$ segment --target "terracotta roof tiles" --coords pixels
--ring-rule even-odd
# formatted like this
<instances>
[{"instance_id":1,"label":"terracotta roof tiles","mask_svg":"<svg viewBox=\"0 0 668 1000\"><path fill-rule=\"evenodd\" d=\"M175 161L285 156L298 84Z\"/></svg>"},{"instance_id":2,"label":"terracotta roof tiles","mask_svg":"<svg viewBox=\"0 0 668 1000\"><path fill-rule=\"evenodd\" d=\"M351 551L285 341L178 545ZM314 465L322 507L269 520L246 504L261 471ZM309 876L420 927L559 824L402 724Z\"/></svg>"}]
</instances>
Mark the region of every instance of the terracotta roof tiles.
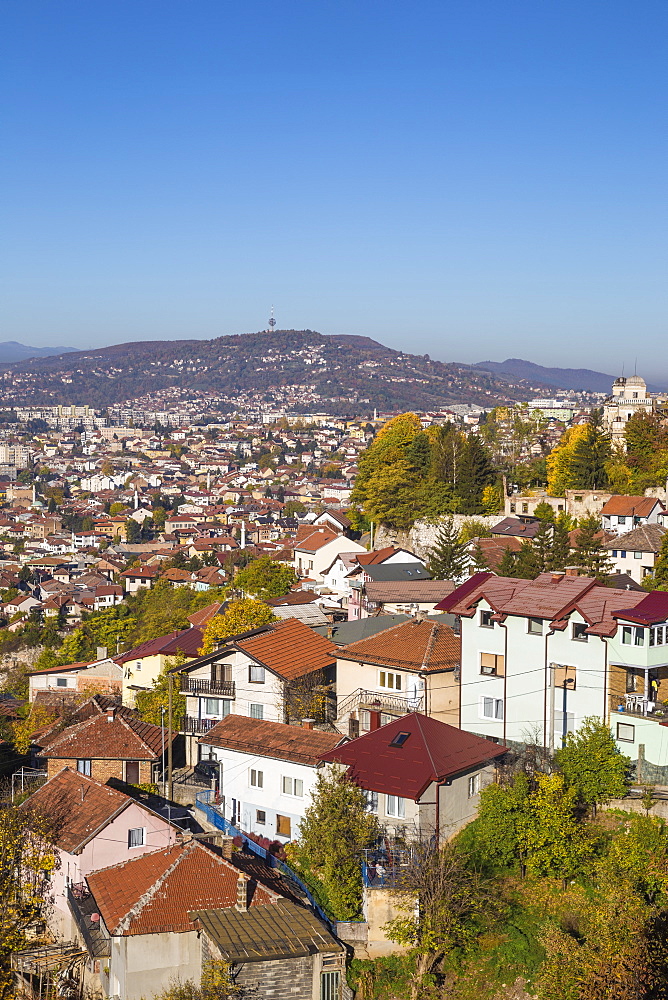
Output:
<instances>
[{"instance_id":1,"label":"terracotta roof tiles","mask_svg":"<svg viewBox=\"0 0 668 1000\"><path fill-rule=\"evenodd\" d=\"M199 739L200 743L247 753L316 766L321 754L332 749L342 741L341 734L308 729L303 727L270 721L253 719L238 715L229 715Z\"/></svg>"},{"instance_id":2,"label":"terracotta roof tiles","mask_svg":"<svg viewBox=\"0 0 668 1000\"><path fill-rule=\"evenodd\" d=\"M290 618L271 625L268 630L250 638L237 641L234 645L259 662L284 678L290 680L318 670L323 670L333 665L336 661L337 647L329 640L315 632L306 625L294 618Z\"/></svg>"},{"instance_id":3,"label":"terracotta roof tiles","mask_svg":"<svg viewBox=\"0 0 668 1000\"><path fill-rule=\"evenodd\" d=\"M426 672L453 669L460 663L461 641L449 626L429 620L410 620L344 647L339 653L340 658L382 665L396 666L405 669Z\"/></svg>"},{"instance_id":4,"label":"terracotta roof tiles","mask_svg":"<svg viewBox=\"0 0 668 1000\"><path fill-rule=\"evenodd\" d=\"M112 714L96 715L53 736L45 745L41 755L48 759L106 759L153 760L161 755L163 747L163 735L161 727L144 722L137 718L111 710ZM170 735L165 731L165 745Z\"/></svg>"},{"instance_id":5,"label":"terracotta roof tiles","mask_svg":"<svg viewBox=\"0 0 668 1000\"><path fill-rule=\"evenodd\" d=\"M645 517L649 516L654 508L658 504L663 510L663 505L656 497L615 495L608 500L603 507L601 512L602 516L630 516Z\"/></svg>"}]
</instances>

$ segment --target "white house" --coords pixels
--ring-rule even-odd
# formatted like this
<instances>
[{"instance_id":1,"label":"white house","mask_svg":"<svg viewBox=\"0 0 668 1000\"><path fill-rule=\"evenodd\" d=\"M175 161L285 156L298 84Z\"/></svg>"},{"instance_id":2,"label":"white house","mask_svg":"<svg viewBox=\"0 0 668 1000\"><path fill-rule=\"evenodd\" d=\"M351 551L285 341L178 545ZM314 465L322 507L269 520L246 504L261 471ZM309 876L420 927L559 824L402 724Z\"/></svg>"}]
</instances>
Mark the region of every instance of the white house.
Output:
<instances>
[{"instance_id":1,"label":"white house","mask_svg":"<svg viewBox=\"0 0 668 1000\"><path fill-rule=\"evenodd\" d=\"M200 741L203 758L219 762L220 768L221 813L235 826L244 832L286 842L297 837L299 825L310 803L317 776L320 755L333 749L346 739L341 734L314 730L309 720L303 727L231 715L215 725Z\"/></svg>"},{"instance_id":2,"label":"white house","mask_svg":"<svg viewBox=\"0 0 668 1000\"><path fill-rule=\"evenodd\" d=\"M662 502L655 497L614 495L606 502L601 511L601 521L603 529L618 534L623 534L640 525L659 523L660 517L665 508Z\"/></svg>"},{"instance_id":3,"label":"white house","mask_svg":"<svg viewBox=\"0 0 668 1000\"><path fill-rule=\"evenodd\" d=\"M659 524L650 523L639 526L605 543L604 546L609 552L613 562L615 572L628 575L638 583L642 583L643 579L652 573L660 552L661 546L668 529Z\"/></svg>"},{"instance_id":4,"label":"white house","mask_svg":"<svg viewBox=\"0 0 668 1000\"><path fill-rule=\"evenodd\" d=\"M651 714L668 694L668 640L663 623L668 622L668 593L613 590L586 578L544 573L533 581L498 577L482 572L470 578L439 605L439 609L461 616L461 728L496 739L520 742L535 741L548 748L558 748L567 732L575 731L585 718L595 716L610 722L612 712ZM644 615L642 623L636 620L640 609Z\"/></svg>"},{"instance_id":5,"label":"white house","mask_svg":"<svg viewBox=\"0 0 668 1000\"><path fill-rule=\"evenodd\" d=\"M298 576L310 578L321 584L323 573L340 552L352 552L365 553L367 549L363 545L348 538L344 534L339 534L327 526L319 526L306 533L305 537L296 541L293 550L293 567Z\"/></svg>"}]
</instances>

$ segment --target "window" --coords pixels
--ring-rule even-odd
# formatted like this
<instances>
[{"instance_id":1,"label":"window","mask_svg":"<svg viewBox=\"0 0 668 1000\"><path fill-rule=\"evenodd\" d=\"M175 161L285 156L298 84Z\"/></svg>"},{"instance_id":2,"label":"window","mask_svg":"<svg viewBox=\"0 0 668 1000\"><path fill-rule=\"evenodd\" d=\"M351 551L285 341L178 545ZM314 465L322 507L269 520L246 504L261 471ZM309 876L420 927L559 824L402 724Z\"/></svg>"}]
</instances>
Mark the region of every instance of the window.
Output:
<instances>
[{"instance_id":1,"label":"window","mask_svg":"<svg viewBox=\"0 0 668 1000\"><path fill-rule=\"evenodd\" d=\"M619 553L619 557L623 559L626 558L627 554L626 550L620 550Z\"/></svg>"},{"instance_id":2,"label":"window","mask_svg":"<svg viewBox=\"0 0 668 1000\"><path fill-rule=\"evenodd\" d=\"M377 814L378 810L378 801L379 801L377 792L369 791L365 791L366 801L366 810L370 813Z\"/></svg>"},{"instance_id":3,"label":"window","mask_svg":"<svg viewBox=\"0 0 668 1000\"><path fill-rule=\"evenodd\" d=\"M588 627L588 623L580 623L574 622L572 630L572 639L580 641L588 642L588 635L586 631Z\"/></svg>"},{"instance_id":4,"label":"window","mask_svg":"<svg viewBox=\"0 0 668 1000\"><path fill-rule=\"evenodd\" d=\"M621 525L626 523L626 516L618 516L618 524L620 524Z\"/></svg>"},{"instance_id":5,"label":"window","mask_svg":"<svg viewBox=\"0 0 668 1000\"><path fill-rule=\"evenodd\" d=\"M555 687L568 690L575 690L576 684L576 668L573 666L569 666L561 664L555 664L554 668L555 672Z\"/></svg>"},{"instance_id":6,"label":"window","mask_svg":"<svg viewBox=\"0 0 668 1000\"><path fill-rule=\"evenodd\" d=\"M396 717L391 714L387 713L381 713L380 718L380 725L382 726L386 725L395 720Z\"/></svg>"},{"instance_id":7,"label":"window","mask_svg":"<svg viewBox=\"0 0 668 1000\"><path fill-rule=\"evenodd\" d=\"M144 846L146 842L145 833L146 833L145 828L128 829L128 848L134 848Z\"/></svg>"},{"instance_id":8,"label":"window","mask_svg":"<svg viewBox=\"0 0 668 1000\"><path fill-rule=\"evenodd\" d=\"M623 626L622 629L622 644L632 644L638 646L644 645L644 628L639 627Z\"/></svg>"},{"instance_id":9,"label":"window","mask_svg":"<svg viewBox=\"0 0 668 1000\"><path fill-rule=\"evenodd\" d=\"M87 776L91 775L91 759L78 759L77 762L77 771L82 774Z\"/></svg>"},{"instance_id":10,"label":"window","mask_svg":"<svg viewBox=\"0 0 668 1000\"><path fill-rule=\"evenodd\" d=\"M468 779L468 797L470 798L474 796L479 793L480 789L480 773L470 776Z\"/></svg>"},{"instance_id":11,"label":"window","mask_svg":"<svg viewBox=\"0 0 668 1000\"><path fill-rule=\"evenodd\" d=\"M259 788L263 788L263 772L255 769L250 769L250 786Z\"/></svg>"},{"instance_id":12,"label":"window","mask_svg":"<svg viewBox=\"0 0 668 1000\"><path fill-rule=\"evenodd\" d=\"M265 683L265 667L258 665L252 663L249 667L249 683Z\"/></svg>"},{"instance_id":13,"label":"window","mask_svg":"<svg viewBox=\"0 0 668 1000\"><path fill-rule=\"evenodd\" d=\"M634 559L641 559L643 554L642 551L634 551Z\"/></svg>"},{"instance_id":14,"label":"window","mask_svg":"<svg viewBox=\"0 0 668 1000\"><path fill-rule=\"evenodd\" d=\"M263 719L263 704L250 704L250 717L259 720Z\"/></svg>"},{"instance_id":15,"label":"window","mask_svg":"<svg viewBox=\"0 0 668 1000\"><path fill-rule=\"evenodd\" d=\"M142 666L141 662L139 659L135 664L135 669L137 672L141 672Z\"/></svg>"},{"instance_id":16,"label":"window","mask_svg":"<svg viewBox=\"0 0 668 1000\"><path fill-rule=\"evenodd\" d=\"M503 676L505 663L503 655L490 653L480 653L480 670L481 674L490 675Z\"/></svg>"},{"instance_id":17,"label":"window","mask_svg":"<svg viewBox=\"0 0 668 1000\"><path fill-rule=\"evenodd\" d=\"M401 680L401 675L382 670L383 671L379 671L379 686L382 688L391 689L399 691L402 687Z\"/></svg>"},{"instance_id":18,"label":"window","mask_svg":"<svg viewBox=\"0 0 668 1000\"><path fill-rule=\"evenodd\" d=\"M408 739L411 733L400 732L391 740L390 746L397 747L402 747Z\"/></svg>"},{"instance_id":19,"label":"window","mask_svg":"<svg viewBox=\"0 0 668 1000\"><path fill-rule=\"evenodd\" d=\"M290 777L282 777L282 790L283 794L291 795L297 797L303 797L303 780Z\"/></svg>"},{"instance_id":20,"label":"window","mask_svg":"<svg viewBox=\"0 0 668 1000\"><path fill-rule=\"evenodd\" d=\"M527 514L528 512L528 503L522 503L522 513Z\"/></svg>"},{"instance_id":21,"label":"window","mask_svg":"<svg viewBox=\"0 0 668 1000\"><path fill-rule=\"evenodd\" d=\"M668 643L668 626L660 625L651 627L649 637L649 645L662 645Z\"/></svg>"},{"instance_id":22,"label":"window","mask_svg":"<svg viewBox=\"0 0 668 1000\"><path fill-rule=\"evenodd\" d=\"M492 619L494 612L490 610L482 610L480 613L480 623L481 627L492 628L494 627L494 623Z\"/></svg>"},{"instance_id":23,"label":"window","mask_svg":"<svg viewBox=\"0 0 668 1000\"><path fill-rule=\"evenodd\" d=\"M205 698L203 708L204 714L207 716L219 716L223 718L227 717L230 713L230 701L222 699L210 698Z\"/></svg>"},{"instance_id":24,"label":"window","mask_svg":"<svg viewBox=\"0 0 668 1000\"><path fill-rule=\"evenodd\" d=\"M259 825L265 825L266 821L266 812L263 810L256 810L256 823Z\"/></svg>"},{"instance_id":25,"label":"window","mask_svg":"<svg viewBox=\"0 0 668 1000\"><path fill-rule=\"evenodd\" d=\"M634 645L639 646L644 645L644 628L636 627L634 631L635 632L634 639Z\"/></svg>"},{"instance_id":26,"label":"window","mask_svg":"<svg viewBox=\"0 0 668 1000\"><path fill-rule=\"evenodd\" d=\"M528 619L528 633L533 634L542 635L543 631L543 623L542 619L532 617Z\"/></svg>"},{"instance_id":27,"label":"window","mask_svg":"<svg viewBox=\"0 0 668 1000\"><path fill-rule=\"evenodd\" d=\"M612 556L613 558L617 558L618 553L617 550L612 549Z\"/></svg>"},{"instance_id":28,"label":"window","mask_svg":"<svg viewBox=\"0 0 668 1000\"><path fill-rule=\"evenodd\" d=\"M639 675L636 671L629 667L626 671L626 693L633 693L637 690L637 686Z\"/></svg>"},{"instance_id":29,"label":"window","mask_svg":"<svg viewBox=\"0 0 668 1000\"><path fill-rule=\"evenodd\" d=\"M130 784L138 784L140 780L140 761L125 761L125 781Z\"/></svg>"},{"instance_id":30,"label":"window","mask_svg":"<svg viewBox=\"0 0 668 1000\"><path fill-rule=\"evenodd\" d=\"M340 971L327 971L321 973L320 990L320 1000L339 1000L340 994Z\"/></svg>"},{"instance_id":31,"label":"window","mask_svg":"<svg viewBox=\"0 0 668 1000\"><path fill-rule=\"evenodd\" d=\"M291 821L289 817L285 817L278 814L276 816L276 833L281 836L290 837L291 835Z\"/></svg>"},{"instance_id":32,"label":"window","mask_svg":"<svg viewBox=\"0 0 668 1000\"><path fill-rule=\"evenodd\" d=\"M486 697L482 697L482 715L484 718L491 719L503 720L504 716L503 705L503 701L500 699L495 699Z\"/></svg>"},{"instance_id":33,"label":"window","mask_svg":"<svg viewBox=\"0 0 668 1000\"><path fill-rule=\"evenodd\" d=\"M401 797L392 795L386 795L386 815L398 818L405 818L405 799Z\"/></svg>"},{"instance_id":34,"label":"window","mask_svg":"<svg viewBox=\"0 0 668 1000\"><path fill-rule=\"evenodd\" d=\"M635 726L627 723L617 723L617 739L626 742L635 742Z\"/></svg>"},{"instance_id":35,"label":"window","mask_svg":"<svg viewBox=\"0 0 668 1000\"><path fill-rule=\"evenodd\" d=\"M57 686L60 687L67 687L67 678L58 677L56 681Z\"/></svg>"}]
</instances>

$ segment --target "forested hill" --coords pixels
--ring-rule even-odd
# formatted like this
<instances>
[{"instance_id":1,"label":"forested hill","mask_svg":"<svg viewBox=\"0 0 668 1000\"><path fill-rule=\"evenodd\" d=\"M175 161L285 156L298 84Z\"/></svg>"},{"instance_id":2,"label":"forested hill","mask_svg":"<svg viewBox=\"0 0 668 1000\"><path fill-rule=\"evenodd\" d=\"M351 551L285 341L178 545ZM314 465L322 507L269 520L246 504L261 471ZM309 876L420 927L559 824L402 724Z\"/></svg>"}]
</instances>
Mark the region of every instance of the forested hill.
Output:
<instances>
[{"instance_id":1,"label":"forested hill","mask_svg":"<svg viewBox=\"0 0 668 1000\"><path fill-rule=\"evenodd\" d=\"M510 358L503 362L495 362L487 361L476 364L474 368L491 372L497 375L515 380L520 379L532 382L541 382L553 388L568 389L580 392L610 393L615 376L588 369L550 368L517 358ZM649 391L663 391L666 386L648 385Z\"/></svg>"},{"instance_id":2,"label":"forested hill","mask_svg":"<svg viewBox=\"0 0 668 1000\"><path fill-rule=\"evenodd\" d=\"M10 366L1 376L6 402L20 404L86 403L101 406L161 393L174 399L185 390L207 392L233 403L244 396L298 409L362 414L377 406L379 410L436 409L458 402L491 406L498 402L530 399L537 387L520 379L510 379L459 364L446 363L388 348L369 338L358 336L325 336L313 331L288 330L221 337L211 340L160 341L131 343L48 358L33 359Z\"/></svg>"}]
</instances>

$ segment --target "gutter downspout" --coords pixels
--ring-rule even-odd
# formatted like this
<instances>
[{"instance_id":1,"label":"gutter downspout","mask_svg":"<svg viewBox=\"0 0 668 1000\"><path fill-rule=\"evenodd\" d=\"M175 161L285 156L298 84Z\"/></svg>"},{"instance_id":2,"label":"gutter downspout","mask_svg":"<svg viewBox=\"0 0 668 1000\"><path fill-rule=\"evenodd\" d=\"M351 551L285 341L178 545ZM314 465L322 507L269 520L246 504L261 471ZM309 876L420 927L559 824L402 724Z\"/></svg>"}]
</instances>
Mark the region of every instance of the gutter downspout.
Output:
<instances>
[{"instance_id":1,"label":"gutter downspout","mask_svg":"<svg viewBox=\"0 0 668 1000\"><path fill-rule=\"evenodd\" d=\"M544 749L548 749L549 743L547 733L547 702L548 680L548 669L550 669L548 665L548 640L550 633L549 628L545 635L544 652L544 706L543 729L543 739Z\"/></svg>"},{"instance_id":2,"label":"gutter downspout","mask_svg":"<svg viewBox=\"0 0 668 1000\"><path fill-rule=\"evenodd\" d=\"M603 710L602 717L609 726L610 718L610 712L607 700L608 676L608 645L606 640L603 636L599 636L600 641L602 641L604 645L604 672L603 695Z\"/></svg>"},{"instance_id":3,"label":"gutter downspout","mask_svg":"<svg viewBox=\"0 0 668 1000\"><path fill-rule=\"evenodd\" d=\"M499 624L504 630L504 673L503 696L503 743L506 747L507 725L507 686L508 664L508 659L507 655L508 649L508 641L507 624L504 622Z\"/></svg>"}]
</instances>

